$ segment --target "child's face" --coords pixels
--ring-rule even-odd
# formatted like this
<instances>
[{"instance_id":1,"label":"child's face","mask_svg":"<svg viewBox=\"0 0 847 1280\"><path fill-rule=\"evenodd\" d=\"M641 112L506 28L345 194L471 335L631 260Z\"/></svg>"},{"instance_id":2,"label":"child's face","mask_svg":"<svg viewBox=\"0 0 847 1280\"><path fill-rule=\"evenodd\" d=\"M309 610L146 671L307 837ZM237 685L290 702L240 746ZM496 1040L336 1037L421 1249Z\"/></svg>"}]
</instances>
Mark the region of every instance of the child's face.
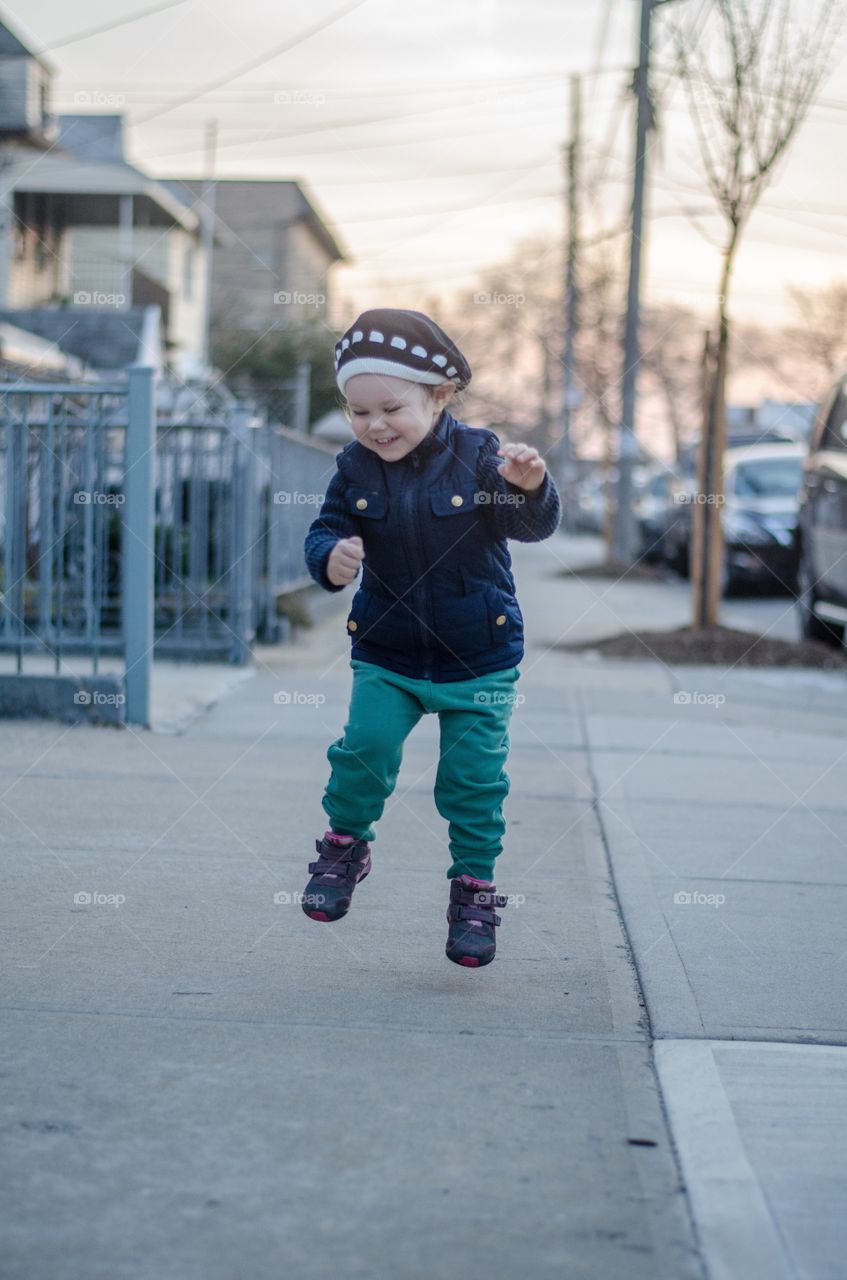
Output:
<instances>
[{"instance_id":1,"label":"child's face","mask_svg":"<svg viewBox=\"0 0 847 1280\"><path fill-rule=\"evenodd\" d=\"M394 376L370 373L362 373L351 377L344 387L354 434L363 445L391 461L397 461L411 451L426 435L440 414L444 402L441 396L434 400L428 393L430 389L419 383Z\"/></svg>"}]
</instances>

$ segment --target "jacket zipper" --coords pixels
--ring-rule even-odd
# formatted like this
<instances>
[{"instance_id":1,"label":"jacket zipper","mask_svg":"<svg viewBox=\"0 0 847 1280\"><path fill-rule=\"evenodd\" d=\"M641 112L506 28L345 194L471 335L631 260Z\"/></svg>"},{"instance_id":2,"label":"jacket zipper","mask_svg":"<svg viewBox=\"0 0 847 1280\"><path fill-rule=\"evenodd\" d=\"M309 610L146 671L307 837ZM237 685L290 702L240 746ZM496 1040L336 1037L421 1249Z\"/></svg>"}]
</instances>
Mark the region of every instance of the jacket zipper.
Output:
<instances>
[{"instance_id":1,"label":"jacket zipper","mask_svg":"<svg viewBox=\"0 0 847 1280\"><path fill-rule=\"evenodd\" d=\"M414 481L420 474L420 457L412 456L410 460L413 468L413 480L407 484L406 492L410 495L409 510L410 515L414 514L417 539L417 545L423 545L423 530L421 526L419 510L420 503L415 500L415 490L417 486ZM431 587L427 580L425 566L418 558L415 550L407 539L407 555L412 564L416 582L423 582L428 609L428 618L433 621ZM423 624L417 616L415 620L423 653L423 670L421 678L431 680L433 676L434 658L434 651L428 640Z\"/></svg>"}]
</instances>

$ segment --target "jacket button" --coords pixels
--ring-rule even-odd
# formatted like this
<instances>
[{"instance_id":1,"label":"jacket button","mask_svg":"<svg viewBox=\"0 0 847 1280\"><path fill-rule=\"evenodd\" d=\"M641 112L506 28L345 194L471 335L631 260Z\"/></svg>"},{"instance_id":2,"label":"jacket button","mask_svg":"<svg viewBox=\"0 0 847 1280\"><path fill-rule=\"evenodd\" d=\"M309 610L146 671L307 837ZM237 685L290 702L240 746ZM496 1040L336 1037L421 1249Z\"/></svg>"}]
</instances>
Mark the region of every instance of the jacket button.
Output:
<instances>
[{"instance_id":1,"label":"jacket button","mask_svg":"<svg viewBox=\"0 0 847 1280\"><path fill-rule=\"evenodd\" d=\"M501 614L495 620L497 625L503 625L507 620L506 615Z\"/></svg>"},{"instance_id":2,"label":"jacket button","mask_svg":"<svg viewBox=\"0 0 847 1280\"><path fill-rule=\"evenodd\" d=\"M368 504L366 498L361 498L356 501L357 508L362 509L366 508Z\"/></svg>"},{"instance_id":3,"label":"jacket button","mask_svg":"<svg viewBox=\"0 0 847 1280\"><path fill-rule=\"evenodd\" d=\"M347 623L348 630L353 631L357 630L357 622L352 620Z\"/></svg>"},{"instance_id":4,"label":"jacket button","mask_svg":"<svg viewBox=\"0 0 847 1280\"><path fill-rule=\"evenodd\" d=\"M461 506L463 502L463 498L459 495L454 495L451 499L451 504L457 507Z\"/></svg>"}]
</instances>

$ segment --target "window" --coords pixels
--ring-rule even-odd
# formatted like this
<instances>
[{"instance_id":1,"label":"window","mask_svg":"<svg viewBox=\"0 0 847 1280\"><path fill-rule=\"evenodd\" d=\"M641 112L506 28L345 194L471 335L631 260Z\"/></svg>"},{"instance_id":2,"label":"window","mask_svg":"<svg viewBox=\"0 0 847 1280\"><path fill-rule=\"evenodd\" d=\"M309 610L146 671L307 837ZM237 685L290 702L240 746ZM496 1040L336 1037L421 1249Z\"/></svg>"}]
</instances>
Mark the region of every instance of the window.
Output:
<instances>
[{"instance_id":1,"label":"window","mask_svg":"<svg viewBox=\"0 0 847 1280\"><path fill-rule=\"evenodd\" d=\"M827 417L821 447L826 450L847 450L847 396L844 386L840 386L837 394Z\"/></svg>"},{"instance_id":2,"label":"window","mask_svg":"<svg viewBox=\"0 0 847 1280\"><path fill-rule=\"evenodd\" d=\"M793 497L798 491L802 482L803 466L802 459L798 457L789 458L772 458L740 463L734 468L733 493L739 497Z\"/></svg>"}]
</instances>

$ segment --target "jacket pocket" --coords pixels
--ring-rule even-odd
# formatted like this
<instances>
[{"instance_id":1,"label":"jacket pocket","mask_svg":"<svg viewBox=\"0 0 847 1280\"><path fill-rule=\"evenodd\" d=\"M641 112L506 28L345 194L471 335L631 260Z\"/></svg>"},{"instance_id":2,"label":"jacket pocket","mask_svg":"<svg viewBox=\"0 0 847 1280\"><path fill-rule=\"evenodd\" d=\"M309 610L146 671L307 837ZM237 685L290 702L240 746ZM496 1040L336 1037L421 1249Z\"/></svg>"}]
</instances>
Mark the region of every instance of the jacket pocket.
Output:
<instances>
[{"instance_id":1,"label":"jacket pocket","mask_svg":"<svg viewBox=\"0 0 847 1280\"><path fill-rule=\"evenodd\" d=\"M462 565L461 574L466 594L465 599L478 599L484 601L488 628L489 642L496 646L505 645L524 638L524 621L517 598L514 594L507 590L482 579L478 575L478 571Z\"/></svg>"},{"instance_id":2,"label":"jacket pocket","mask_svg":"<svg viewBox=\"0 0 847 1280\"><path fill-rule=\"evenodd\" d=\"M437 516L456 516L470 513L478 514L480 510L480 502L484 500L486 495L480 489L473 476L467 475L458 480L433 486L430 490L430 503L433 514Z\"/></svg>"},{"instance_id":3,"label":"jacket pocket","mask_svg":"<svg viewBox=\"0 0 847 1280\"><path fill-rule=\"evenodd\" d=\"M352 643L360 642L393 649L411 650L415 645L415 618L403 601L378 595L363 587L359 587L352 600L346 626Z\"/></svg>"}]
</instances>

